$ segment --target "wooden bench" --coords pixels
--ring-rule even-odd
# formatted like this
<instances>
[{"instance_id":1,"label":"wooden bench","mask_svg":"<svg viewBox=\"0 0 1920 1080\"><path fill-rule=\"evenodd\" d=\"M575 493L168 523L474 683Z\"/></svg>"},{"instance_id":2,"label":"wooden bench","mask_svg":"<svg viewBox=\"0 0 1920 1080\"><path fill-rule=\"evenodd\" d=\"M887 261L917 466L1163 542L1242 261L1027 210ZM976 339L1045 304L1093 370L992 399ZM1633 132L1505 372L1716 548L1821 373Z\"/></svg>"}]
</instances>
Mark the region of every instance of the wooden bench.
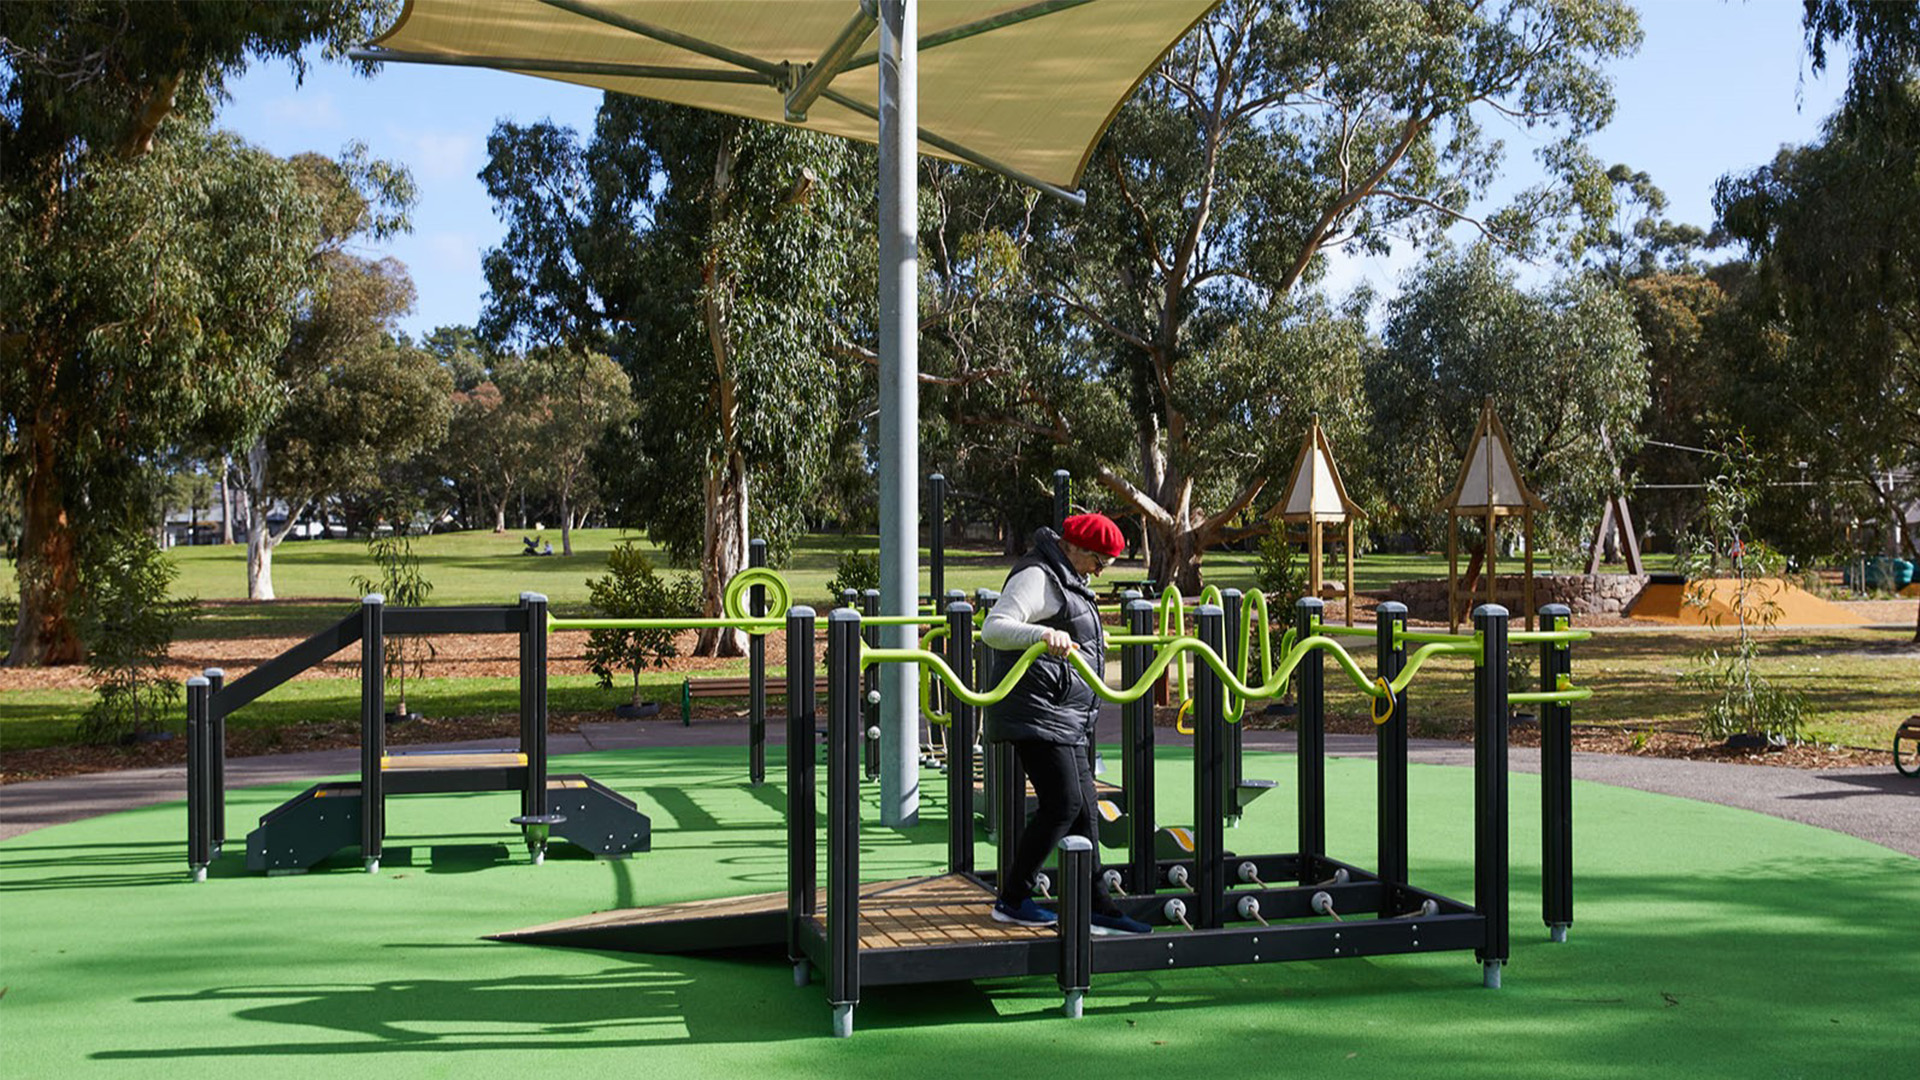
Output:
<instances>
[{"instance_id":1,"label":"wooden bench","mask_svg":"<svg viewBox=\"0 0 1920 1080\"><path fill-rule=\"evenodd\" d=\"M698 698L744 698L751 694L753 683L751 676L688 677L683 681L681 701L683 726L691 726L693 699ZM786 690L785 676L769 676L766 681L767 698L784 697ZM816 679L816 693L823 696L827 693L828 681L824 675Z\"/></svg>"},{"instance_id":2,"label":"wooden bench","mask_svg":"<svg viewBox=\"0 0 1920 1080\"><path fill-rule=\"evenodd\" d=\"M1898 772L1907 776L1920 776L1920 713L1905 720L1896 733L1893 746L1895 767ZM1903 751L1903 743L1907 744Z\"/></svg>"}]
</instances>

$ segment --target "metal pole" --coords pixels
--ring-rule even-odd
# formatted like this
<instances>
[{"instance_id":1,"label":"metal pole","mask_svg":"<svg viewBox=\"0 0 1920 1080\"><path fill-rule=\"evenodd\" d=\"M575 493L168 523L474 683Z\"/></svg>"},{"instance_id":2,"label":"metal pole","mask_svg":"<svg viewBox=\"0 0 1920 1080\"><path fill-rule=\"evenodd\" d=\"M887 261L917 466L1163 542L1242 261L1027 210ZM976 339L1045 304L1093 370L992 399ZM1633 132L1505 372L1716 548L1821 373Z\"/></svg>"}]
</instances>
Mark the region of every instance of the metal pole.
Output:
<instances>
[{"instance_id":1,"label":"metal pole","mask_svg":"<svg viewBox=\"0 0 1920 1080\"><path fill-rule=\"evenodd\" d=\"M1128 887L1131 892L1152 894L1159 884L1155 839L1155 825L1153 696L1150 692L1123 706L1122 786L1125 795L1128 826ZM1152 659L1152 645L1132 644L1122 647L1122 684L1131 688L1142 678ZM1138 597L1126 604L1125 612L1128 634L1142 637L1152 632L1154 604Z\"/></svg>"},{"instance_id":2,"label":"metal pole","mask_svg":"<svg viewBox=\"0 0 1920 1080\"><path fill-rule=\"evenodd\" d=\"M943 474L935 473L928 477L929 495L929 504L927 513L929 525L929 595L937 607L946 593L944 571L945 543L944 527L945 515L944 506L947 482Z\"/></svg>"},{"instance_id":3,"label":"metal pole","mask_svg":"<svg viewBox=\"0 0 1920 1080\"><path fill-rule=\"evenodd\" d=\"M1317 861L1325 852L1325 750L1323 654L1316 649L1303 658L1295 671L1297 747L1297 818L1300 885L1309 885L1321 878ZM1296 640L1304 640L1316 633L1324 611L1323 602L1316 597L1303 597L1295 603Z\"/></svg>"},{"instance_id":4,"label":"metal pole","mask_svg":"<svg viewBox=\"0 0 1920 1080\"><path fill-rule=\"evenodd\" d=\"M765 634L754 634L749 637L750 692L749 735L749 786L762 786L766 777L766 691ZM765 586L755 585L749 591L749 613L757 620L766 614ZM753 538L749 544L749 568L766 567L766 540Z\"/></svg>"},{"instance_id":5,"label":"metal pole","mask_svg":"<svg viewBox=\"0 0 1920 1080\"><path fill-rule=\"evenodd\" d=\"M1243 814L1240 804L1241 786L1244 778L1242 757L1243 747L1243 723L1227 724L1222 734L1225 758L1222 773L1222 806L1227 816L1236 826ZM1225 623L1223 657L1232 666L1239 656L1244 597L1238 589L1228 589L1221 594ZM1233 704L1231 694L1223 691L1223 702L1229 710Z\"/></svg>"},{"instance_id":6,"label":"metal pole","mask_svg":"<svg viewBox=\"0 0 1920 1080\"><path fill-rule=\"evenodd\" d=\"M881 741L870 734L879 727L881 708L878 702L874 700L882 673L879 666L864 668L860 674L860 702L857 713L860 720L860 740L862 745L863 775L867 781L878 779L881 768ZM880 593L876 590L864 590L859 609L863 617L878 615L880 608ZM868 646L878 646L880 642L880 626L866 626L861 637ZM917 749L917 723L915 741Z\"/></svg>"},{"instance_id":7,"label":"metal pole","mask_svg":"<svg viewBox=\"0 0 1920 1080\"><path fill-rule=\"evenodd\" d=\"M1481 660L1475 671L1475 908L1485 921L1485 939L1475 956L1483 963L1484 984L1493 989L1501 985L1501 967L1509 956L1508 791L1508 611L1499 605L1486 604L1473 611L1473 625L1484 646Z\"/></svg>"},{"instance_id":8,"label":"metal pole","mask_svg":"<svg viewBox=\"0 0 1920 1080\"><path fill-rule=\"evenodd\" d=\"M1056 979L1064 997L1063 1012L1066 1017L1078 1019L1082 1014L1084 996L1090 984L1091 960L1091 917L1095 855L1092 841L1080 835L1068 835L1059 842L1059 857L1061 874L1058 935L1061 949Z\"/></svg>"},{"instance_id":9,"label":"metal pole","mask_svg":"<svg viewBox=\"0 0 1920 1080\"><path fill-rule=\"evenodd\" d=\"M801 927L816 911L816 845L815 760L816 660L814 651L815 613L809 606L790 607L786 617L787 649L787 689L786 796L788 885L787 914L788 956L794 967L796 985L806 984L809 963L801 943Z\"/></svg>"},{"instance_id":10,"label":"metal pole","mask_svg":"<svg viewBox=\"0 0 1920 1080\"><path fill-rule=\"evenodd\" d=\"M224 685L225 673L222 668L206 668L202 673L209 683L207 716L208 736L204 748L206 758L208 787L206 792L212 853L218 854L225 844L224 773L226 738L226 718L219 695Z\"/></svg>"},{"instance_id":11,"label":"metal pole","mask_svg":"<svg viewBox=\"0 0 1920 1080\"><path fill-rule=\"evenodd\" d=\"M1195 926L1204 929L1219 928L1224 920L1226 881L1223 828L1226 808L1223 801L1224 753L1224 685L1210 665L1196 664L1193 702L1195 811L1193 827L1195 870L1193 881ZM1224 647L1224 613L1219 606L1209 604L1198 607L1196 614L1198 639L1218 654Z\"/></svg>"},{"instance_id":12,"label":"metal pole","mask_svg":"<svg viewBox=\"0 0 1920 1080\"><path fill-rule=\"evenodd\" d=\"M1553 941L1564 942L1573 917L1572 878L1571 702L1557 702L1545 704L1541 710L1543 878L1542 884L1543 916ZM1561 678L1571 678L1571 644L1563 642L1544 642L1540 648L1540 689L1550 693L1559 690ZM1567 605L1550 604L1540 609L1540 626L1550 631L1569 628L1571 612Z\"/></svg>"},{"instance_id":13,"label":"metal pole","mask_svg":"<svg viewBox=\"0 0 1920 1080\"><path fill-rule=\"evenodd\" d=\"M547 781L548 717L547 648L549 640L547 630L548 597L534 592L523 592L520 597L526 620L522 630L523 683L528 708L522 719L522 751L527 755L527 774L522 814L535 818L543 818L549 815Z\"/></svg>"},{"instance_id":14,"label":"metal pole","mask_svg":"<svg viewBox=\"0 0 1920 1080\"><path fill-rule=\"evenodd\" d=\"M976 709L956 696L950 698L951 722L947 733L946 754L949 813L949 872L969 874L974 873L974 793L973 782L974 742L977 725ZM957 599L946 607L949 632L946 656L949 665L963 684L973 688L972 606Z\"/></svg>"},{"instance_id":15,"label":"metal pole","mask_svg":"<svg viewBox=\"0 0 1920 1080\"><path fill-rule=\"evenodd\" d=\"M384 756L384 655L383 620L384 597L376 592L363 598L361 642L362 736L361 759L361 794L362 856L367 873L377 873L384 839L384 798L382 764Z\"/></svg>"},{"instance_id":16,"label":"metal pole","mask_svg":"<svg viewBox=\"0 0 1920 1080\"><path fill-rule=\"evenodd\" d=\"M879 127L880 183L879 260L880 450L879 481L882 612L889 615L917 614L918 493L917 298L917 0L880 0ZM880 782L880 822L889 828L915 825L918 817L918 666L910 664L884 665ZM887 627L882 641L902 649L911 645L910 627Z\"/></svg>"},{"instance_id":17,"label":"metal pole","mask_svg":"<svg viewBox=\"0 0 1920 1080\"><path fill-rule=\"evenodd\" d=\"M861 619L857 612L840 608L828 618L829 735L827 792L828 828L827 863L827 986L836 1036L850 1035L853 1008L859 996L859 778L863 726L860 681Z\"/></svg>"},{"instance_id":18,"label":"metal pole","mask_svg":"<svg viewBox=\"0 0 1920 1080\"><path fill-rule=\"evenodd\" d=\"M1393 886L1408 883L1408 712L1405 691L1394 700L1390 716L1377 727L1377 874L1388 888L1383 889L1380 912L1382 918L1397 914ZM1405 644L1395 634L1406 626L1407 610L1404 604L1387 600L1376 607L1376 658L1378 675L1391 681L1399 676L1406 662Z\"/></svg>"},{"instance_id":19,"label":"metal pole","mask_svg":"<svg viewBox=\"0 0 1920 1080\"><path fill-rule=\"evenodd\" d=\"M188 829L189 867L195 881L204 881L212 858L211 829L209 821L206 791L207 784L205 743L209 736L207 719L209 692L207 679L203 676L194 676L186 680L188 759Z\"/></svg>"},{"instance_id":20,"label":"metal pole","mask_svg":"<svg viewBox=\"0 0 1920 1080\"><path fill-rule=\"evenodd\" d=\"M1054 486L1054 504L1053 527L1057 533L1064 529L1064 521L1070 511L1070 471L1058 468L1053 474Z\"/></svg>"}]
</instances>

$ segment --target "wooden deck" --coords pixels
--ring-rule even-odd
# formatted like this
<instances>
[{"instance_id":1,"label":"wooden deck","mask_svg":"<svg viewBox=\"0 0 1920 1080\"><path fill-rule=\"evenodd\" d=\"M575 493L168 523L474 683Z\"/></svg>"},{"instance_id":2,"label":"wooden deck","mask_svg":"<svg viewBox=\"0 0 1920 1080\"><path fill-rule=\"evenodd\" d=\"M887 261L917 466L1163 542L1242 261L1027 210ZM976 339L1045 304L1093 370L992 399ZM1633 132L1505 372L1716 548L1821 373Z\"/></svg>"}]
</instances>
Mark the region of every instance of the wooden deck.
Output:
<instances>
[{"instance_id":1,"label":"wooden deck","mask_svg":"<svg viewBox=\"0 0 1920 1080\"><path fill-rule=\"evenodd\" d=\"M527 765L527 755L519 752L496 752L440 753L389 754L381 759L382 771L494 768L523 767Z\"/></svg>"},{"instance_id":2,"label":"wooden deck","mask_svg":"<svg viewBox=\"0 0 1920 1080\"><path fill-rule=\"evenodd\" d=\"M1056 937L1054 929L1018 926L994 921L990 913L995 894L974 880L960 875L945 875L869 885L861 890L860 947L863 951L1006 942ZM816 914L815 921L824 928L824 916Z\"/></svg>"}]
</instances>

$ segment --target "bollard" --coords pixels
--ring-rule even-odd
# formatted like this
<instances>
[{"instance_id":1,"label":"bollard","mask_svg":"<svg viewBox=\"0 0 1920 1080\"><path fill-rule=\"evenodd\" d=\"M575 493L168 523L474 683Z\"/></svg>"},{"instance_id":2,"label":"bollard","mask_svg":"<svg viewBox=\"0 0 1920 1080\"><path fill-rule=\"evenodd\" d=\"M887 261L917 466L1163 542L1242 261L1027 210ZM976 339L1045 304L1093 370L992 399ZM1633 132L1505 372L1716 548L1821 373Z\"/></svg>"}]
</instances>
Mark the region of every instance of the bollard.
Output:
<instances>
[{"instance_id":1,"label":"bollard","mask_svg":"<svg viewBox=\"0 0 1920 1080\"><path fill-rule=\"evenodd\" d=\"M1376 726L1377 796L1377 874L1387 888L1382 890L1380 912L1383 919L1397 913L1393 886L1407 884L1409 875L1408 830L1408 709L1405 690L1396 696L1387 719ZM1376 607L1376 662L1378 675L1390 682L1400 675L1406 660L1405 643L1397 637L1406 625L1407 608L1401 603L1386 600Z\"/></svg>"},{"instance_id":2,"label":"bollard","mask_svg":"<svg viewBox=\"0 0 1920 1080\"><path fill-rule=\"evenodd\" d=\"M1541 708L1542 842L1542 891L1543 917L1553 942L1564 942L1573 919L1572 878L1572 703L1552 701ZM1542 642L1540 646L1540 690L1554 693L1571 680L1571 643ZM1550 604L1539 610L1541 628L1560 631L1570 627L1571 611L1566 605Z\"/></svg>"},{"instance_id":3,"label":"bollard","mask_svg":"<svg viewBox=\"0 0 1920 1080\"><path fill-rule=\"evenodd\" d=\"M1485 986L1499 988L1502 966L1509 957L1508 841L1508 748L1507 709L1508 613L1504 607L1488 603L1473 610L1474 631L1483 640L1483 653L1474 678L1475 739L1475 908L1485 921L1485 940L1475 954L1482 963Z\"/></svg>"},{"instance_id":4,"label":"bollard","mask_svg":"<svg viewBox=\"0 0 1920 1080\"><path fill-rule=\"evenodd\" d=\"M1090 984L1091 960L1092 875L1094 860L1093 844L1087 837L1070 834L1060 840L1058 847L1062 882L1058 907L1058 934L1061 952L1056 980L1065 997L1063 1012L1069 1018L1080 1018L1085 993Z\"/></svg>"}]
</instances>

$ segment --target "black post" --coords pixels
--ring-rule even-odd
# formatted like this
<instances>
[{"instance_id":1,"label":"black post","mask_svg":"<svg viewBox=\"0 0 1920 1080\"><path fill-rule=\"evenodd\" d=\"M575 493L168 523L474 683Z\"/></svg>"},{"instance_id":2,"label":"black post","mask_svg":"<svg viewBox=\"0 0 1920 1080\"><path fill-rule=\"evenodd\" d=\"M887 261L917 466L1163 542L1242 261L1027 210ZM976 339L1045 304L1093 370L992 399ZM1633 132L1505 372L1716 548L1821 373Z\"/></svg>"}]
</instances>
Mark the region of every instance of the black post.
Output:
<instances>
[{"instance_id":1,"label":"black post","mask_svg":"<svg viewBox=\"0 0 1920 1080\"><path fill-rule=\"evenodd\" d=\"M756 633L749 636L750 689L749 694L749 786L763 785L766 777L766 673L765 634ZM757 620L766 614L766 588L755 584L749 590L748 613ZM750 568L766 567L767 547L765 539L751 539L749 545L748 564Z\"/></svg>"},{"instance_id":2,"label":"black post","mask_svg":"<svg viewBox=\"0 0 1920 1080\"><path fill-rule=\"evenodd\" d=\"M828 617L828 736L827 973L829 1003L834 1007L835 1034L850 1034L852 1009L857 1003L860 989L858 946L859 906L859 780L864 732L860 667L861 618L857 612L841 608Z\"/></svg>"},{"instance_id":3,"label":"black post","mask_svg":"<svg viewBox=\"0 0 1920 1080\"><path fill-rule=\"evenodd\" d=\"M225 712L219 695L224 685L225 673L221 668L206 668L202 673L209 683L207 716L208 736L204 749L207 768L207 801L212 853L217 855L223 848L225 841L224 774L226 738Z\"/></svg>"},{"instance_id":4,"label":"black post","mask_svg":"<svg viewBox=\"0 0 1920 1080\"><path fill-rule=\"evenodd\" d=\"M965 703L956 695L949 695L951 722L948 730L946 756L949 811L949 870L957 874L972 874L974 870L974 828L973 747L977 724L976 707ZM946 662L964 686L973 689L972 607L963 601L955 600L946 607L949 635L946 647Z\"/></svg>"},{"instance_id":5,"label":"black post","mask_svg":"<svg viewBox=\"0 0 1920 1080\"><path fill-rule=\"evenodd\" d=\"M998 849L1000 837L1000 756L984 736L985 711L979 715L982 725L982 750L980 767L984 800L982 811L986 828ZM975 654L975 688L990 689L997 684L998 664L995 651L982 642ZM999 595L992 590L977 589L975 599L976 611L990 612ZM1003 870L1006 863L1002 859L997 865Z\"/></svg>"},{"instance_id":6,"label":"black post","mask_svg":"<svg viewBox=\"0 0 1920 1080\"><path fill-rule=\"evenodd\" d=\"M1226 815L1237 823L1241 815L1239 800L1243 774L1243 723L1233 723L1224 727L1223 807ZM1229 589L1222 592L1224 620L1224 647L1221 655L1231 668L1239 657L1244 601L1243 593L1236 589ZM1223 702L1230 710L1235 700L1231 693L1223 690Z\"/></svg>"},{"instance_id":7,"label":"black post","mask_svg":"<svg viewBox=\"0 0 1920 1080\"><path fill-rule=\"evenodd\" d=\"M860 676L861 691L859 710L864 779L871 781L879 779L879 668L875 666L866 669ZM862 593L860 612L865 618L879 615L880 595L878 589L868 589ZM868 625L862 635L868 647L878 647L880 643L879 626Z\"/></svg>"},{"instance_id":8,"label":"black post","mask_svg":"<svg viewBox=\"0 0 1920 1080\"><path fill-rule=\"evenodd\" d=\"M520 597L525 619L521 633L522 694L524 706L521 718L521 748L527 759L526 787L523 793L522 815L539 819L549 814L547 785L548 693L548 597L539 593L523 592Z\"/></svg>"},{"instance_id":9,"label":"black post","mask_svg":"<svg viewBox=\"0 0 1920 1080\"><path fill-rule=\"evenodd\" d=\"M1386 721L1377 725L1377 827L1378 877L1389 886L1406 884L1409 875L1408 842L1408 737L1405 693L1396 696ZM1404 604L1387 600L1376 607L1376 661L1378 674L1391 682L1403 671L1406 658L1405 643L1397 637L1406 625L1407 610ZM1383 891L1380 914L1384 918L1397 914L1391 887Z\"/></svg>"},{"instance_id":10,"label":"black post","mask_svg":"<svg viewBox=\"0 0 1920 1080\"><path fill-rule=\"evenodd\" d=\"M1054 505L1053 526L1056 532L1063 530L1065 517L1069 516L1070 504L1070 472L1065 469L1058 469L1053 473L1054 487Z\"/></svg>"},{"instance_id":11,"label":"black post","mask_svg":"<svg viewBox=\"0 0 1920 1080\"><path fill-rule=\"evenodd\" d=\"M1196 662L1193 703L1195 808L1193 828L1195 860L1194 888L1195 894L1193 926L1209 930L1223 925L1226 887L1223 828L1225 812L1223 778L1225 774L1223 721L1224 687L1217 673L1208 665ZM1205 604L1196 610L1197 634L1201 642L1219 654L1224 644L1224 611L1217 605Z\"/></svg>"},{"instance_id":12,"label":"black post","mask_svg":"<svg viewBox=\"0 0 1920 1080\"><path fill-rule=\"evenodd\" d=\"M1128 819L1128 888L1132 891L1151 895L1158 886L1158 868L1155 848L1154 695L1150 686L1142 696L1123 707L1122 786L1125 794ZM1154 648L1149 644L1124 645L1121 655L1123 683L1130 688L1139 682L1152 662ZM1128 634L1142 636L1152 633L1154 604L1142 598L1128 602L1124 612Z\"/></svg>"},{"instance_id":13,"label":"black post","mask_svg":"<svg viewBox=\"0 0 1920 1080\"><path fill-rule=\"evenodd\" d=\"M1572 875L1572 815L1571 736L1572 706L1569 701L1545 704L1540 712L1541 730L1543 917L1553 941L1564 942L1573 918ZM1540 646L1541 691L1558 692L1563 680L1571 680L1571 644L1547 642ZM1566 605L1550 604L1541 608L1539 625L1546 630L1565 630L1570 627L1571 611Z\"/></svg>"},{"instance_id":14,"label":"black post","mask_svg":"<svg viewBox=\"0 0 1920 1080\"><path fill-rule=\"evenodd\" d=\"M361 792L362 858L367 873L377 872L383 849L384 827L384 794L382 765L384 757L384 654L383 619L384 597L377 593L368 595L362 600L361 664L362 702Z\"/></svg>"},{"instance_id":15,"label":"black post","mask_svg":"<svg viewBox=\"0 0 1920 1080\"><path fill-rule=\"evenodd\" d=\"M1058 842L1061 882L1058 906L1058 936L1061 950L1056 980L1064 995L1063 1013L1069 1018L1079 1018L1082 1014L1084 995L1090 984L1093 875L1095 861L1092 841L1086 837L1070 834Z\"/></svg>"},{"instance_id":16,"label":"black post","mask_svg":"<svg viewBox=\"0 0 1920 1080\"><path fill-rule=\"evenodd\" d=\"M1475 671L1475 908L1485 920L1485 942L1475 953L1483 964L1484 983L1491 988L1500 987L1501 967L1509 957L1508 844L1508 746L1507 713L1508 612L1501 605L1485 604L1473 610L1473 625L1483 644L1482 661Z\"/></svg>"},{"instance_id":17,"label":"black post","mask_svg":"<svg viewBox=\"0 0 1920 1080\"><path fill-rule=\"evenodd\" d=\"M208 775L206 746L210 737L208 717L210 695L208 680L203 676L193 676L186 681L188 758L187 790L189 866L194 881L204 881L212 858L212 829L208 799Z\"/></svg>"},{"instance_id":18,"label":"black post","mask_svg":"<svg viewBox=\"0 0 1920 1080\"><path fill-rule=\"evenodd\" d=\"M805 985L808 966L800 935L802 924L815 913L817 868L816 845L815 755L816 701L815 613L811 607L795 606L786 613L787 675L786 803L788 872L788 957L794 964L796 984Z\"/></svg>"},{"instance_id":19,"label":"black post","mask_svg":"<svg viewBox=\"0 0 1920 1080\"><path fill-rule=\"evenodd\" d=\"M1325 855L1325 742L1323 653L1315 649L1307 654L1295 670L1297 747L1297 818L1300 885L1310 885L1321 878L1318 860ZM1304 597L1295 602L1295 640L1303 641L1318 632L1324 605L1317 597Z\"/></svg>"}]
</instances>

